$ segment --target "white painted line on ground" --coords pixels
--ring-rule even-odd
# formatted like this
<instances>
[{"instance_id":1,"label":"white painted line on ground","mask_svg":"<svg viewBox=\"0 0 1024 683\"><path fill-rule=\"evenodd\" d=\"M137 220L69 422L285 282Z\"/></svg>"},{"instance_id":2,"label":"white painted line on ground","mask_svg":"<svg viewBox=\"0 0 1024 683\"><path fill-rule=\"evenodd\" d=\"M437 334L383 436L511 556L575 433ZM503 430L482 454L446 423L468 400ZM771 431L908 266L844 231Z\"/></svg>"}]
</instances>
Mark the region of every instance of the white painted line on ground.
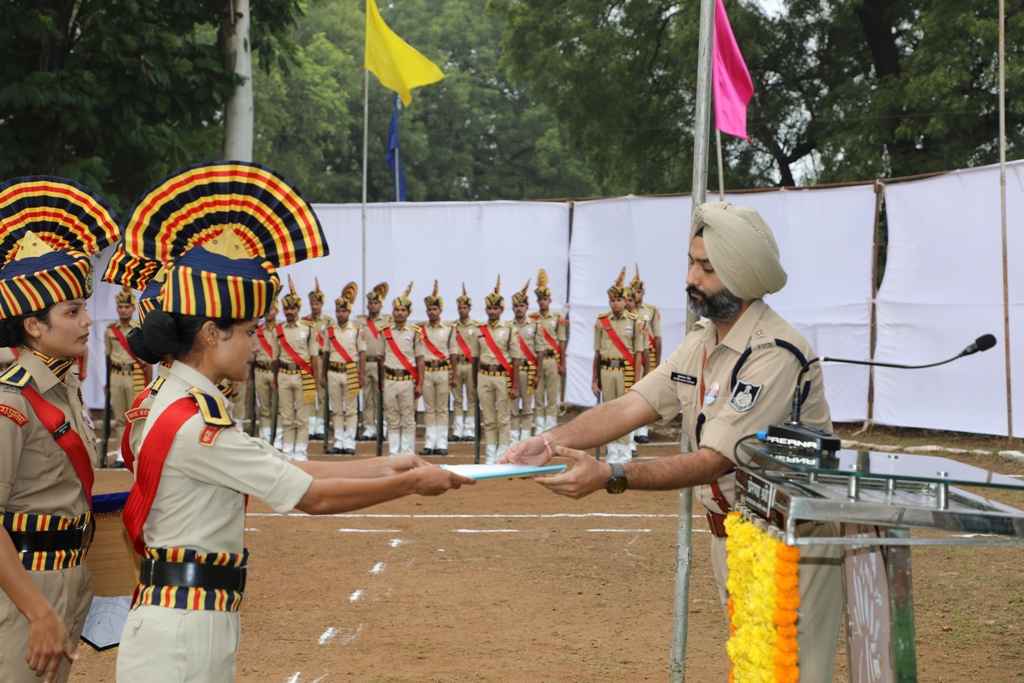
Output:
<instances>
[{"instance_id":1,"label":"white painted line on ground","mask_svg":"<svg viewBox=\"0 0 1024 683\"><path fill-rule=\"evenodd\" d=\"M339 641L342 645L346 645L354 641L361 633L363 629L363 625L361 624L355 629L347 629L340 637Z\"/></svg>"},{"instance_id":2,"label":"white painted line on ground","mask_svg":"<svg viewBox=\"0 0 1024 683\"><path fill-rule=\"evenodd\" d=\"M375 574L379 573L383 570L385 566L385 562L378 562L370 571L371 574Z\"/></svg>"},{"instance_id":3,"label":"white painted line on ground","mask_svg":"<svg viewBox=\"0 0 1024 683\"><path fill-rule=\"evenodd\" d=\"M401 531L397 529L368 529L346 528L341 528L337 531L344 533L398 533Z\"/></svg>"},{"instance_id":4,"label":"white painted line on ground","mask_svg":"<svg viewBox=\"0 0 1024 683\"><path fill-rule=\"evenodd\" d=\"M336 517L378 519L538 519L573 518L678 518L678 514L607 513L593 512L595 513L562 513L540 514L394 514L347 514L343 513L328 515L308 515L304 513L290 513L286 515L280 515L276 513L246 513L250 517L306 517L311 519L319 517ZM704 518L704 514L692 514L693 518Z\"/></svg>"},{"instance_id":5,"label":"white painted line on ground","mask_svg":"<svg viewBox=\"0 0 1024 683\"><path fill-rule=\"evenodd\" d=\"M587 532L598 533L650 533L652 529L586 529Z\"/></svg>"},{"instance_id":6,"label":"white painted line on ground","mask_svg":"<svg viewBox=\"0 0 1024 683\"><path fill-rule=\"evenodd\" d=\"M286 683L298 683L300 674L302 672L295 672L288 680Z\"/></svg>"},{"instance_id":7,"label":"white painted line on ground","mask_svg":"<svg viewBox=\"0 0 1024 683\"><path fill-rule=\"evenodd\" d=\"M517 529L490 529L486 530L468 529L455 529L451 532L458 533L517 533L521 530Z\"/></svg>"},{"instance_id":8,"label":"white painted line on ground","mask_svg":"<svg viewBox=\"0 0 1024 683\"><path fill-rule=\"evenodd\" d=\"M393 539L389 542L389 546L393 548L399 547L399 546L404 544L405 542L404 540L400 539Z\"/></svg>"},{"instance_id":9,"label":"white painted line on ground","mask_svg":"<svg viewBox=\"0 0 1024 683\"><path fill-rule=\"evenodd\" d=\"M329 672L328 672L313 681L312 683L319 683L327 678Z\"/></svg>"},{"instance_id":10,"label":"white painted line on ground","mask_svg":"<svg viewBox=\"0 0 1024 683\"><path fill-rule=\"evenodd\" d=\"M363 593L362 589L357 589L350 597L350 602L354 602L358 600L359 600Z\"/></svg>"},{"instance_id":11,"label":"white painted line on ground","mask_svg":"<svg viewBox=\"0 0 1024 683\"><path fill-rule=\"evenodd\" d=\"M256 532L260 530L259 528L244 528L244 531L247 532Z\"/></svg>"},{"instance_id":12,"label":"white painted line on ground","mask_svg":"<svg viewBox=\"0 0 1024 683\"><path fill-rule=\"evenodd\" d=\"M338 633L338 629L334 627L330 627L320 636L319 640L319 644L322 645L326 644L332 641Z\"/></svg>"}]
</instances>

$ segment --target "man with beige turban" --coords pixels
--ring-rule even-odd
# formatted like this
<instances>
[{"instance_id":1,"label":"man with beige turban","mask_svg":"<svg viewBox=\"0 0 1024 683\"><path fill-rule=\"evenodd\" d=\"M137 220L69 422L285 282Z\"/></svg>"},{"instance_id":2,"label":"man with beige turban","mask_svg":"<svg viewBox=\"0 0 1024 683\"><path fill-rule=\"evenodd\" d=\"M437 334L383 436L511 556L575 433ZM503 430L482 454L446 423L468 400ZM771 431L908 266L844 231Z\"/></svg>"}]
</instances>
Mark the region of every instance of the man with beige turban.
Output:
<instances>
[{"instance_id":1,"label":"man with beige turban","mask_svg":"<svg viewBox=\"0 0 1024 683\"><path fill-rule=\"evenodd\" d=\"M788 281L772 231L755 209L722 202L701 204L691 222L687 284L688 304L701 318L672 355L619 399L596 406L567 424L510 447L502 461L542 465L556 453L576 461L567 473L536 480L553 492L578 499L602 489L618 494L627 489L662 490L693 486L708 512L712 535L712 562L724 608L727 598L724 517L735 501L734 447L742 437L788 419L794 388L803 364L817 356L806 339L762 300L765 295L779 291ZM798 624L800 683L830 683L844 599L839 550L834 546L803 546L799 567L799 587L802 604ZM599 462L581 450L614 440L644 424L680 413L695 451L648 461L611 465ZM800 414L811 427L832 428L819 364L812 364L805 375L810 385ZM835 525L804 523L796 528L801 536L838 535Z\"/></svg>"}]
</instances>

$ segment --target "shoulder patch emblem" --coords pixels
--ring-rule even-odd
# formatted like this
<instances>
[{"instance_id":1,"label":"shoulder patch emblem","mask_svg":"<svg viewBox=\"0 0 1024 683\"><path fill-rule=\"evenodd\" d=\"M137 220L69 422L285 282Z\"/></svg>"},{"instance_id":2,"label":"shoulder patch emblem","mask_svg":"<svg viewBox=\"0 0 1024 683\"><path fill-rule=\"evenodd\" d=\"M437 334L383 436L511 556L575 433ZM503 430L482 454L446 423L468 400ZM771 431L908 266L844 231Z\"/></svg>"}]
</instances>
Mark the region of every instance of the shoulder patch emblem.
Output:
<instances>
[{"instance_id":1,"label":"shoulder patch emblem","mask_svg":"<svg viewBox=\"0 0 1024 683\"><path fill-rule=\"evenodd\" d=\"M10 406L4 405L0 405L0 416L4 416L15 422L20 427L21 427L28 423L28 419L19 411Z\"/></svg>"},{"instance_id":2,"label":"shoulder patch emblem","mask_svg":"<svg viewBox=\"0 0 1024 683\"><path fill-rule=\"evenodd\" d=\"M225 427L232 426L233 422L229 416L220 398L206 393L196 387L192 387L187 391L197 402L204 422L208 425L218 427Z\"/></svg>"},{"instance_id":3,"label":"shoulder patch emblem","mask_svg":"<svg viewBox=\"0 0 1024 683\"><path fill-rule=\"evenodd\" d=\"M209 447L213 446L217 437L225 428L221 426L206 425L200 435L199 441L201 445Z\"/></svg>"},{"instance_id":4,"label":"shoulder patch emblem","mask_svg":"<svg viewBox=\"0 0 1024 683\"><path fill-rule=\"evenodd\" d=\"M17 391L26 385L31 378L30 374L19 364L14 364L5 371L0 377L0 384L4 385L4 388L9 391Z\"/></svg>"},{"instance_id":5,"label":"shoulder patch emblem","mask_svg":"<svg viewBox=\"0 0 1024 683\"><path fill-rule=\"evenodd\" d=\"M738 381L732 393L729 403L737 412L745 412L753 408L757 401L764 384L753 384L742 381Z\"/></svg>"},{"instance_id":6,"label":"shoulder patch emblem","mask_svg":"<svg viewBox=\"0 0 1024 683\"><path fill-rule=\"evenodd\" d=\"M132 409L126 412L125 416L128 423L131 424L137 421L147 419L151 408L145 407L140 407L138 408Z\"/></svg>"}]
</instances>

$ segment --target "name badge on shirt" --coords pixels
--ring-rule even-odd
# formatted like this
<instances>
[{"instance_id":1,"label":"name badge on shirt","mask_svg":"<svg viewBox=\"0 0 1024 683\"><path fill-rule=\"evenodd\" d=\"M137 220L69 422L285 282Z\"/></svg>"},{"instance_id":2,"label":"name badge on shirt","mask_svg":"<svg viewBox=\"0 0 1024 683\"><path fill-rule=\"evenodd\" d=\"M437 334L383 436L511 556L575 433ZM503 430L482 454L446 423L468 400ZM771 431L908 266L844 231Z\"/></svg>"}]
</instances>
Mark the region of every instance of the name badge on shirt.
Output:
<instances>
[{"instance_id":1,"label":"name badge on shirt","mask_svg":"<svg viewBox=\"0 0 1024 683\"><path fill-rule=\"evenodd\" d=\"M677 372L671 372L671 380L693 386L697 385L697 377Z\"/></svg>"}]
</instances>

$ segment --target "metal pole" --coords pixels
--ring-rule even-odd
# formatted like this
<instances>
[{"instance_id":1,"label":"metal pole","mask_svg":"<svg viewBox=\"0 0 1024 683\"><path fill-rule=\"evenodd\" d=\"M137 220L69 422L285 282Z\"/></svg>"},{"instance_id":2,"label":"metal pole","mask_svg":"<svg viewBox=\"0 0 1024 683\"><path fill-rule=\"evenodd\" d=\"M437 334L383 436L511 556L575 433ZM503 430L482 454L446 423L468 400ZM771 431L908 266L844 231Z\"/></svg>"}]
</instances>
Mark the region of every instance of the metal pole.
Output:
<instances>
[{"instance_id":1,"label":"metal pole","mask_svg":"<svg viewBox=\"0 0 1024 683\"><path fill-rule=\"evenodd\" d=\"M999 135L1001 226L1003 282L1004 334L1004 345L1006 368L1006 377L1008 441L1012 443L1013 434L1010 341L1009 310L1007 232L1006 189L1005 156L1006 144L1005 115L1005 0L999 0Z\"/></svg>"},{"instance_id":2,"label":"metal pole","mask_svg":"<svg viewBox=\"0 0 1024 683\"><path fill-rule=\"evenodd\" d=\"M725 201L724 185L724 177L723 156L721 135L721 131L716 128L715 132L716 136L717 150L718 174L719 200L723 202Z\"/></svg>"},{"instance_id":3,"label":"metal pole","mask_svg":"<svg viewBox=\"0 0 1024 683\"><path fill-rule=\"evenodd\" d=\"M694 158L691 195L693 209L706 201L709 140L709 128L712 76L712 44L714 29L715 0L701 0L698 52L697 83L697 102L694 131ZM692 488L683 488L679 493L677 540L676 581L674 607L673 639L670 662L670 680L674 683L683 683L685 679L685 661L687 640L689 584L692 567L692 525L693 495ZM681 433L681 452L691 452L692 446L684 427ZM687 332L697 320L692 312L687 312ZM689 220L681 229L688 230Z\"/></svg>"},{"instance_id":4,"label":"metal pole","mask_svg":"<svg viewBox=\"0 0 1024 683\"><path fill-rule=\"evenodd\" d=\"M368 180L367 164L368 154L367 150L368 144L368 105L369 71L364 69L364 121L362 167L362 210L361 214L362 226L362 291L365 295L367 291L367 185ZM363 309L364 314L369 315L366 300L364 295Z\"/></svg>"},{"instance_id":5,"label":"metal pole","mask_svg":"<svg viewBox=\"0 0 1024 683\"><path fill-rule=\"evenodd\" d=\"M395 165L394 178L395 198L395 202L401 202L400 191L400 175L399 171L400 157L400 151L396 147L395 152Z\"/></svg>"}]
</instances>

